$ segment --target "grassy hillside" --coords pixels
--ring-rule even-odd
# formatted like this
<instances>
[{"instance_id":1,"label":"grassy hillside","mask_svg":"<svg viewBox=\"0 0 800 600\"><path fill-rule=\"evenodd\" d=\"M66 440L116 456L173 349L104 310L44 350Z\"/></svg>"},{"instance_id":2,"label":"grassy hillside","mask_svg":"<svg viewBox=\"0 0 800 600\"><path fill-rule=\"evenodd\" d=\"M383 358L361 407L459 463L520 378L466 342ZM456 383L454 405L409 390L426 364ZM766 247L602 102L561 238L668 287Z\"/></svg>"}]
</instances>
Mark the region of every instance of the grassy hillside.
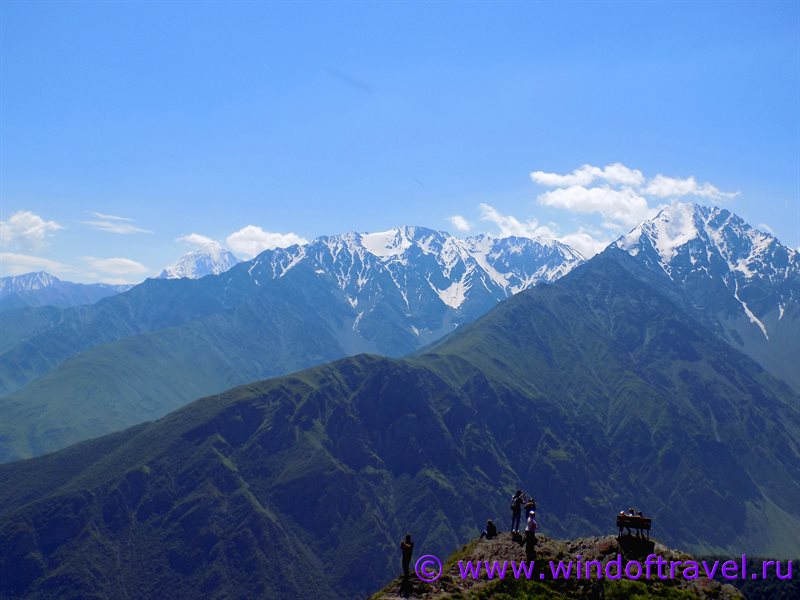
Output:
<instances>
[{"instance_id":1,"label":"grassy hillside","mask_svg":"<svg viewBox=\"0 0 800 600\"><path fill-rule=\"evenodd\" d=\"M285 291L259 295L228 310L203 317L184 324L129 336L93 347L66 359L46 374L0 400L0 462L29 457L62 448L72 443L160 417L198 397L227 389L237 385L332 360L348 353L342 346L341 324L344 316L333 311L312 310L309 305L319 287L285 286Z\"/></svg>"}]
</instances>

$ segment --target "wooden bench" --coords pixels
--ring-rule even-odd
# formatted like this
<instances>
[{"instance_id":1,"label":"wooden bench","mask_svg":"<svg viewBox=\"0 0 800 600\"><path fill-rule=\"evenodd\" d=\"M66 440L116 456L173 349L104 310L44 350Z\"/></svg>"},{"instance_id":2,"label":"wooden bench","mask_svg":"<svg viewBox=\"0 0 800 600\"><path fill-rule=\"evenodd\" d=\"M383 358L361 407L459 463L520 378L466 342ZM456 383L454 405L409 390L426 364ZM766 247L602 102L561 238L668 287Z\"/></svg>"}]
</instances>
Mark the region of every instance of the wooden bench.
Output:
<instances>
[{"instance_id":1,"label":"wooden bench","mask_svg":"<svg viewBox=\"0 0 800 600\"><path fill-rule=\"evenodd\" d=\"M619 530L619 537L622 537L624 528L629 530L636 529L639 533L646 532L646 539L649 539L652 522L652 519L638 516L622 515L618 515L616 523Z\"/></svg>"}]
</instances>

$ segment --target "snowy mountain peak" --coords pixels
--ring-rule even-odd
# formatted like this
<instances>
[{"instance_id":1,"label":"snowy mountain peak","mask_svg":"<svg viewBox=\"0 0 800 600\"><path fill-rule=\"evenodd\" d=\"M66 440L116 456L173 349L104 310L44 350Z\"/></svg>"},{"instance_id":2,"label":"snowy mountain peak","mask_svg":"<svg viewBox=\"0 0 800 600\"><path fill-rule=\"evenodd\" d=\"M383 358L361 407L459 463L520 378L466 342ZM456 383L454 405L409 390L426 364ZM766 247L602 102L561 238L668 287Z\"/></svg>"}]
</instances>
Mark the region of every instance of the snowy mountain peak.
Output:
<instances>
[{"instance_id":1,"label":"snowy mountain peak","mask_svg":"<svg viewBox=\"0 0 800 600\"><path fill-rule=\"evenodd\" d=\"M758 230L727 209L678 203L663 208L653 219L644 222L611 246L626 252L654 272L664 275L690 293L692 306L714 306L713 310L745 319L764 340L770 340L770 328L776 329L786 310L800 301L800 256L798 252L783 245L773 235Z\"/></svg>"},{"instance_id":2,"label":"snowy mountain peak","mask_svg":"<svg viewBox=\"0 0 800 600\"><path fill-rule=\"evenodd\" d=\"M676 249L698 236L698 230L695 223L695 215L701 207L688 203L676 203L662 209L653 219L644 222L629 233L616 242L618 246L635 256L639 252L642 243L649 243L658 253L665 263L669 263L675 255Z\"/></svg>"},{"instance_id":3,"label":"snowy mountain peak","mask_svg":"<svg viewBox=\"0 0 800 600\"><path fill-rule=\"evenodd\" d=\"M675 203L664 208L652 219L644 222L616 242L616 246L634 256L641 254L643 258L654 261L672 278L678 275L686 276L688 271L703 270L710 274L709 268L717 272L721 269L732 273L736 273L745 279L764 278L771 280L784 279L799 272L800 262L797 252L780 244L775 237L752 227L739 217L726 209L715 207L707 207L689 203Z\"/></svg>"},{"instance_id":4,"label":"snowy mountain peak","mask_svg":"<svg viewBox=\"0 0 800 600\"><path fill-rule=\"evenodd\" d=\"M217 275L226 271L241 261L229 251L216 243L208 243L183 255L177 262L167 267L160 273L159 278L164 279L175 279L184 278L197 279L209 275Z\"/></svg>"},{"instance_id":5,"label":"snowy mountain peak","mask_svg":"<svg viewBox=\"0 0 800 600\"><path fill-rule=\"evenodd\" d=\"M15 276L4 277L0 278L0 294L27 292L38 290L54 286L60 284L61 280L54 276L46 272L41 271L39 272L33 272Z\"/></svg>"}]
</instances>

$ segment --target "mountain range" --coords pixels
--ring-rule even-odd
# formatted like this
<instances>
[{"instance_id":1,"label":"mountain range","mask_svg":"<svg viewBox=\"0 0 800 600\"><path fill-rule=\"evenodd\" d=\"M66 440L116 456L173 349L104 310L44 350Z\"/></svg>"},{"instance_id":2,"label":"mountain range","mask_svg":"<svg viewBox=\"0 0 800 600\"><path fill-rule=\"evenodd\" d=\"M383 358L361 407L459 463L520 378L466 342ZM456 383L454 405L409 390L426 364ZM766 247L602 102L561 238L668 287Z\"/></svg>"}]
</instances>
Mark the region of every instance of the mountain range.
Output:
<instances>
[{"instance_id":1,"label":"mountain range","mask_svg":"<svg viewBox=\"0 0 800 600\"><path fill-rule=\"evenodd\" d=\"M75 283L62 280L46 272L35 272L16 276L0 277L0 312L19 308L49 306L64 308L85 304L92 304L104 298L124 292L133 286L127 285L116 285L100 283L90 284Z\"/></svg>"},{"instance_id":2,"label":"mountain range","mask_svg":"<svg viewBox=\"0 0 800 600\"><path fill-rule=\"evenodd\" d=\"M445 554L475 535L488 516L504 523L511 493L519 486L536 495L540 527L553 537L610 533L619 508L635 505L653 517L653 535L665 543L703 553L796 556L800 521L800 399L796 391L706 324L707 307L686 307L684 291L662 292L660 274L627 249L616 244L551 284L519 292L486 314L406 359L360 355L195 401L157 421L77 444L50 455L0 466L0 595L37 599L53 596L128 598L177 597L201 593L206 597L363 597L397 574L397 542L406 531L413 532L419 553Z\"/></svg>"},{"instance_id":3,"label":"mountain range","mask_svg":"<svg viewBox=\"0 0 800 600\"><path fill-rule=\"evenodd\" d=\"M403 227L381 233L325 236L305 245L269 250L222 273L197 279L153 279L93 305L61 310L50 307L0 313L0 327L6 331L0 351L0 461L27 457L161 416L195 398L250 381L282 374L364 351L397 357L412 352L484 314L501 300L541 282L552 282L584 261L576 251L556 241L481 236L461 240L446 233L419 227Z\"/></svg>"}]
</instances>

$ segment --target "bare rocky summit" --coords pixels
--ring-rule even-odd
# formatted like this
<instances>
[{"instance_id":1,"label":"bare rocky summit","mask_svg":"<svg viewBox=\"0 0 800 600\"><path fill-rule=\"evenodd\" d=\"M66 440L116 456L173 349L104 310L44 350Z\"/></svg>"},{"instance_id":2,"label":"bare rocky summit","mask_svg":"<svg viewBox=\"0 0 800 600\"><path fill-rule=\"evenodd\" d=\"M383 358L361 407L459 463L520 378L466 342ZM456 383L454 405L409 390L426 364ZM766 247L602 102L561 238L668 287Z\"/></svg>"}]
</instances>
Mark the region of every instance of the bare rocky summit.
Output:
<instances>
[{"instance_id":1,"label":"bare rocky summit","mask_svg":"<svg viewBox=\"0 0 800 600\"><path fill-rule=\"evenodd\" d=\"M518 563L526 560L524 545L519 537L513 538L507 531L492 540L479 539L465 546L446 561L442 577L433 583L425 583L412 574L407 582L401 577L396 578L381 591L372 596L370 600L402 600L408 598L431 600L454 600L464 598L479 598L483 600L510 600L540 598L577 599L670 598L686 600L737 600L744 597L735 587L719 578L712 579L702 576L690 581L680 577L664 580L654 577L648 580L643 577L638 580L576 579L574 567L571 579L553 579L548 561L600 561L604 567L621 555L623 565L629 560L644 561L650 551L668 561L684 561L695 560L691 555L660 544L634 538L624 538L620 541L614 536L580 538L571 540L561 540L539 535L537 547L537 567L531 579L515 579L510 565L511 561ZM483 566L478 577L461 577L458 561L510 562L505 576L502 580L496 575L490 580ZM675 573L683 571L680 566Z\"/></svg>"}]
</instances>

